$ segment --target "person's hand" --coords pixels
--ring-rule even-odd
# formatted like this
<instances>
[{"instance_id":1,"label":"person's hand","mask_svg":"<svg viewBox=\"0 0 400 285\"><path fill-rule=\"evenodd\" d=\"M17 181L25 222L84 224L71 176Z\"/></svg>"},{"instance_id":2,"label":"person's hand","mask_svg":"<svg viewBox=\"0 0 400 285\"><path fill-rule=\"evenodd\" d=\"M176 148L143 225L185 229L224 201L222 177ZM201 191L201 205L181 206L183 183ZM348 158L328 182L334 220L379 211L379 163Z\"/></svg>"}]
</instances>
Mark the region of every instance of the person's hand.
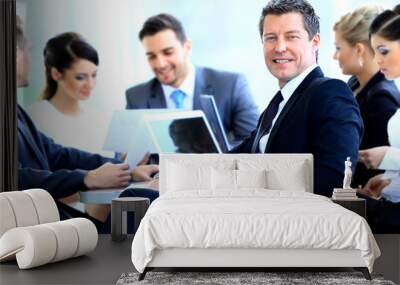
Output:
<instances>
[{"instance_id":1,"label":"person's hand","mask_svg":"<svg viewBox=\"0 0 400 285\"><path fill-rule=\"evenodd\" d=\"M149 182L148 183L149 187L154 190L159 190L159 179L154 179Z\"/></svg>"},{"instance_id":2,"label":"person's hand","mask_svg":"<svg viewBox=\"0 0 400 285\"><path fill-rule=\"evenodd\" d=\"M383 158L387 151L389 147L387 146L379 146L381 147L376 147L364 150L360 150L359 153L359 161L363 162L365 164L366 168L377 169L381 162L382 162Z\"/></svg>"},{"instance_id":3,"label":"person's hand","mask_svg":"<svg viewBox=\"0 0 400 285\"><path fill-rule=\"evenodd\" d=\"M146 152L144 156L137 164L137 166L142 165L146 165L149 161L150 157L150 153L148 152Z\"/></svg>"},{"instance_id":4,"label":"person's hand","mask_svg":"<svg viewBox=\"0 0 400 285\"><path fill-rule=\"evenodd\" d=\"M153 179L151 176L159 172L159 168L158 165L140 165L136 167L135 167L132 172L131 174L134 181L149 181Z\"/></svg>"},{"instance_id":5,"label":"person's hand","mask_svg":"<svg viewBox=\"0 0 400 285\"><path fill-rule=\"evenodd\" d=\"M379 174L369 179L368 183L362 188L357 191L361 193L369 196L375 198L379 198L384 188L388 186L391 182L391 180L389 179L383 179L383 174Z\"/></svg>"},{"instance_id":6,"label":"person's hand","mask_svg":"<svg viewBox=\"0 0 400 285\"><path fill-rule=\"evenodd\" d=\"M98 168L88 172L84 179L84 183L89 189L102 188L109 188L124 187L128 186L131 178L131 174L129 169L129 165L127 163L115 164L110 163L106 163Z\"/></svg>"}]
</instances>

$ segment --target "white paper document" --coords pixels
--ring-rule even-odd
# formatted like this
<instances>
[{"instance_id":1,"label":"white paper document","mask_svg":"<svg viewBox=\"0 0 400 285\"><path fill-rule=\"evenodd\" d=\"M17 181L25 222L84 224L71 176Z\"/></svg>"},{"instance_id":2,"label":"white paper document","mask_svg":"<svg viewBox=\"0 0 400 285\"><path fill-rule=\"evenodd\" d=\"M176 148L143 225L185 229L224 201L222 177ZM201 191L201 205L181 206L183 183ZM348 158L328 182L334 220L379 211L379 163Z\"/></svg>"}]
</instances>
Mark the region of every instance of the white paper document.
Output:
<instances>
[{"instance_id":1,"label":"white paper document","mask_svg":"<svg viewBox=\"0 0 400 285\"><path fill-rule=\"evenodd\" d=\"M137 109L133 110L118 110L114 111L109 127L107 135L105 140L103 149L114 152L127 153L127 161L131 167L136 166L139 161L143 158L146 152L155 153L157 150L149 134L145 124L144 115L147 114L157 114L169 112L175 112L178 110L160 109Z\"/></svg>"}]
</instances>

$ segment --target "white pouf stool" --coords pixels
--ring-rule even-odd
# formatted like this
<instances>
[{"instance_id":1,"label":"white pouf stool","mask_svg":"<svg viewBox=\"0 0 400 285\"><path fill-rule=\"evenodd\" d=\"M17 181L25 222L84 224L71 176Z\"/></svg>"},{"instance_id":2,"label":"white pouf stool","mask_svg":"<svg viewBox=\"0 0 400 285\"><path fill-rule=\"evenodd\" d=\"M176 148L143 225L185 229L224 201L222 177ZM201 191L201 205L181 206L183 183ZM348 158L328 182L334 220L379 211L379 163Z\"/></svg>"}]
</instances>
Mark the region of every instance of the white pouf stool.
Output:
<instances>
[{"instance_id":1,"label":"white pouf stool","mask_svg":"<svg viewBox=\"0 0 400 285\"><path fill-rule=\"evenodd\" d=\"M26 269L83 255L95 249L98 239L97 229L94 224L90 220L83 218L76 218L63 221L59 221L59 215L57 207L52 197L47 191L40 189L32 189L23 191L4 192L0 193L0 262L16 259L20 269Z\"/></svg>"}]
</instances>

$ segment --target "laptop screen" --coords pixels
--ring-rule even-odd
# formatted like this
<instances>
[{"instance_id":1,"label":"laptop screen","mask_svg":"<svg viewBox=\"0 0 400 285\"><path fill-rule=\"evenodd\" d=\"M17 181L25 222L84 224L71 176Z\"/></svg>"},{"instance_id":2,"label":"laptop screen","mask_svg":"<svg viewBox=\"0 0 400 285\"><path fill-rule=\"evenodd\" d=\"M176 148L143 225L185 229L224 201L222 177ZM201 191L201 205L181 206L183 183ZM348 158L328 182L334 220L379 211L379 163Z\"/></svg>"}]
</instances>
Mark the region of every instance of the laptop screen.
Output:
<instances>
[{"instance_id":1,"label":"laptop screen","mask_svg":"<svg viewBox=\"0 0 400 285\"><path fill-rule=\"evenodd\" d=\"M207 118L211 128L222 151L225 153L229 152L230 146L226 136L224 128L221 121L215 101L213 96L209 95L204 95L200 95L200 101L201 107Z\"/></svg>"},{"instance_id":2,"label":"laptop screen","mask_svg":"<svg viewBox=\"0 0 400 285\"><path fill-rule=\"evenodd\" d=\"M205 120L204 116L198 116L182 118L171 118L171 116L162 116L165 118L149 118L147 122L150 132L156 145L160 152L175 153L219 153L219 149L213 136Z\"/></svg>"}]
</instances>

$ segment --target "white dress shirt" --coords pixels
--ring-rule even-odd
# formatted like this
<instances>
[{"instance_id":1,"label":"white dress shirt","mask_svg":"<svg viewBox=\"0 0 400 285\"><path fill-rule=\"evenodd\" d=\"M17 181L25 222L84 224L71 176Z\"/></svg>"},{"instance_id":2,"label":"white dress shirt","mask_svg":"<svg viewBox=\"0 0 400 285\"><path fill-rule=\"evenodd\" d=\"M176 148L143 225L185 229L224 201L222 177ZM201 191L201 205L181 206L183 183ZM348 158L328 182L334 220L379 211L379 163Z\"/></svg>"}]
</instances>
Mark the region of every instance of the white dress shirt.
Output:
<instances>
[{"instance_id":1,"label":"white dress shirt","mask_svg":"<svg viewBox=\"0 0 400 285\"><path fill-rule=\"evenodd\" d=\"M385 169L386 171L384 177L391 180L391 183L383 189L382 196L389 200L393 202L400 202L400 111L398 110L390 119L388 123L388 131L389 141L391 145L388 149L384 156L383 160L379 166L379 169Z\"/></svg>"},{"instance_id":2,"label":"white dress shirt","mask_svg":"<svg viewBox=\"0 0 400 285\"><path fill-rule=\"evenodd\" d=\"M388 124L387 128L389 141L391 146L395 147L400 149L400 108L390 119L388 122Z\"/></svg>"},{"instance_id":3,"label":"white dress shirt","mask_svg":"<svg viewBox=\"0 0 400 285\"><path fill-rule=\"evenodd\" d=\"M113 152L103 150L103 143L107 134L107 128L112 116L112 112L108 110L103 110L91 108L86 108L78 115L66 115L57 110L48 100L40 100L27 107L27 111L38 129L53 139L57 143L67 146L94 153L98 153L104 156L110 157L113 156Z\"/></svg>"},{"instance_id":4,"label":"white dress shirt","mask_svg":"<svg viewBox=\"0 0 400 285\"><path fill-rule=\"evenodd\" d=\"M391 145L385 154L383 159L379 166L379 169L385 169L384 178L392 180L391 182L382 192L382 196L388 200L395 202L400 202L400 110L397 111L390 119L388 123L387 129L388 133L389 141ZM397 86L400 86L400 79L396 80Z\"/></svg>"},{"instance_id":5,"label":"white dress shirt","mask_svg":"<svg viewBox=\"0 0 400 285\"><path fill-rule=\"evenodd\" d=\"M285 105L290 98L294 92L299 86L311 71L315 69L318 66L315 64L309 67L296 77L292 79L288 82L285 85L281 90L282 95L284 99L279 105L278 111L273 121L269 132L260 139L259 145L259 149L261 153L264 153L267 145L270 134L271 133L275 123Z\"/></svg>"},{"instance_id":6,"label":"white dress shirt","mask_svg":"<svg viewBox=\"0 0 400 285\"><path fill-rule=\"evenodd\" d=\"M386 169L384 176L385 179L390 179L391 183L382 191L382 196L389 200L393 202L400 202L400 149L393 147L389 147L384 157L384 158L379 167L381 169Z\"/></svg>"},{"instance_id":7,"label":"white dress shirt","mask_svg":"<svg viewBox=\"0 0 400 285\"><path fill-rule=\"evenodd\" d=\"M186 96L184 97L183 104L183 109L186 110L193 110L193 102L195 83L195 70L194 66L190 63L189 71L187 76L180 86L177 88L168 85L162 84L161 84L167 105L168 110L169 109L176 109L176 106L170 95L173 94L171 93L177 89L178 89L185 93Z\"/></svg>"},{"instance_id":8,"label":"white dress shirt","mask_svg":"<svg viewBox=\"0 0 400 285\"><path fill-rule=\"evenodd\" d=\"M388 123L388 128L387 126L389 141L391 145L384 156L384 157L378 168L384 170L395 170L400 171L400 114L399 109L390 119Z\"/></svg>"},{"instance_id":9,"label":"white dress shirt","mask_svg":"<svg viewBox=\"0 0 400 285\"><path fill-rule=\"evenodd\" d=\"M378 168L384 170L393 170L400 171L400 148L391 147L390 146L385 154L383 159Z\"/></svg>"}]
</instances>

